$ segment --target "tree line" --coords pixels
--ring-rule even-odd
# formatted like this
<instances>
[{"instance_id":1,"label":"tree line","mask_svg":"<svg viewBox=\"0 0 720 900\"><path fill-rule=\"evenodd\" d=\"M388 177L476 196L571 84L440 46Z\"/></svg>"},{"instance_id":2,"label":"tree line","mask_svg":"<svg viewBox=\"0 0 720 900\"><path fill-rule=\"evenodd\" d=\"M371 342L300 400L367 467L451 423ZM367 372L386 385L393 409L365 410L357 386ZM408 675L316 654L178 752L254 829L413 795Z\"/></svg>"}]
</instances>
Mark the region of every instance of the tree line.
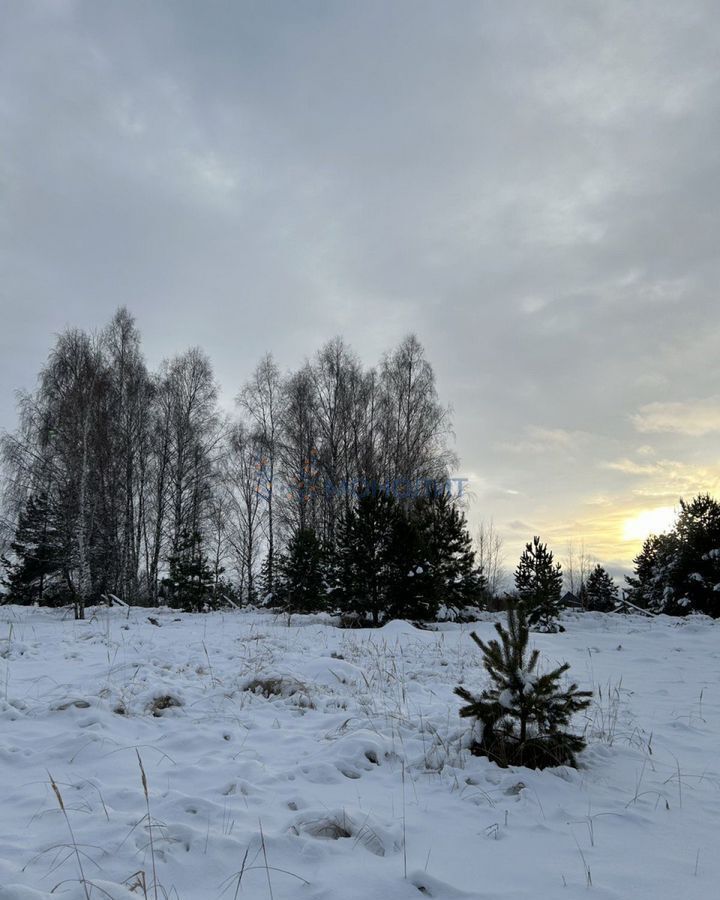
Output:
<instances>
[{"instance_id":1,"label":"tree line","mask_svg":"<svg viewBox=\"0 0 720 900\"><path fill-rule=\"evenodd\" d=\"M411 335L367 369L340 337L330 341L296 371L282 372L270 354L263 357L236 396L235 415L222 414L212 366L204 351L194 347L148 371L135 321L126 309L119 309L107 327L95 334L70 328L58 336L32 390L18 395L18 428L1 437L4 598L18 603L73 604L80 617L86 604L113 595L128 603L200 610L224 602L271 605L289 613L327 610L376 624L392 616L429 620L444 610L457 615L467 608L518 602L533 628L556 628L564 580L582 608L606 611L617 608L618 587L602 565L591 570L585 550L570 547L564 571L538 536L528 543L515 571L514 592L503 595L502 542L492 524L481 527L475 546L469 535L458 484L448 477L457 461L451 449L451 412L438 399L434 373L418 340ZM706 494L681 504L677 523L670 533L647 539L628 581L628 599L642 608L679 615L693 611L720 614L720 505Z\"/></svg>"},{"instance_id":2,"label":"tree line","mask_svg":"<svg viewBox=\"0 0 720 900\"><path fill-rule=\"evenodd\" d=\"M148 371L135 321L126 309L119 309L108 326L97 334L71 328L59 335L38 377L37 388L19 396L17 430L2 437L3 519L12 545L5 559L5 584L16 602L74 603L80 616L86 603L110 593L129 603L157 604L161 601L192 608L223 595L248 604L287 592L287 556L312 533L325 556L338 553L364 495L402 520L419 548L422 499L444 509L453 489L447 478L456 458L450 448L450 411L439 402L433 371L418 340L412 334L385 355L376 367L366 368L342 339L333 339L296 371L282 373L270 354L262 358L237 397L235 417L221 414L212 366L205 352L195 347L162 363L157 373Z\"/></svg>"}]
</instances>

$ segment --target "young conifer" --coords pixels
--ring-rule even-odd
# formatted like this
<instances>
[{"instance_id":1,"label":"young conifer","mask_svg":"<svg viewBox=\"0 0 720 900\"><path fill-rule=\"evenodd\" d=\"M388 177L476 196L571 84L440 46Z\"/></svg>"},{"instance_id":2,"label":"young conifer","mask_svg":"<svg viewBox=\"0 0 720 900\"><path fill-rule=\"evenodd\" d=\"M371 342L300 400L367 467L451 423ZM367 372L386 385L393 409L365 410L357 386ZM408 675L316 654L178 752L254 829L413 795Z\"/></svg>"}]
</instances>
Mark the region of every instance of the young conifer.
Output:
<instances>
[{"instance_id":1,"label":"young conifer","mask_svg":"<svg viewBox=\"0 0 720 900\"><path fill-rule=\"evenodd\" d=\"M278 557L276 571L274 602L289 615L311 613L321 611L327 606L326 568L327 564L325 548L314 530L309 528L298 528L290 539L286 553Z\"/></svg>"},{"instance_id":2,"label":"young conifer","mask_svg":"<svg viewBox=\"0 0 720 900\"><path fill-rule=\"evenodd\" d=\"M473 632L471 636L482 652L484 666L492 684L476 696L462 686L454 691L467 704L460 709L460 716L475 719L478 727L478 736L471 747L473 754L486 756L501 766L517 765L538 768L560 765L576 766L576 756L586 745L583 737L566 730L573 715L587 708L590 704L591 692L579 690L574 682L564 689L559 681L570 666L566 663L546 673L538 672L538 650L528 651L529 631L523 612L509 607L507 629L500 622L495 626L499 639L485 643Z\"/></svg>"},{"instance_id":3,"label":"young conifer","mask_svg":"<svg viewBox=\"0 0 720 900\"><path fill-rule=\"evenodd\" d=\"M560 564L555 564L552 551L535 536L532 543L527 544L515 572L515 585L520 604L530 626L539 631L552 632L564 629L556 622L560 611L560 605L562 582L562 573Z\"/></svg>"},{"instance_id":4,"label":"young conifer","mask_svg":"<svg viewBox=\"0 0 720 900\"><path fill-rule=\"evenodd\" d=\"M611 576L599 563L590 574L586 584L584 607L591 611L609 612L614 609L618 601L618 588Z\"/></svg>"}]
</instances>

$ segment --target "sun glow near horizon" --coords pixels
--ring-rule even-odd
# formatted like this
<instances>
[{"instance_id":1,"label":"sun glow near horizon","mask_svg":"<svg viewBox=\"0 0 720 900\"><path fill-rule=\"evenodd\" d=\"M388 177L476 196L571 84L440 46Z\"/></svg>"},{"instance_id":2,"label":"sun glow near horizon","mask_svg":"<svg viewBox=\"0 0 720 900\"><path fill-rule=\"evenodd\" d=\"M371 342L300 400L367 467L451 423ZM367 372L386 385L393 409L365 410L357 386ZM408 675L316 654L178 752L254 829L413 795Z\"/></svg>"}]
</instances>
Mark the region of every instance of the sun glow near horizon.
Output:
<instances>
[{"instance_id":1,"label":"sun glow near horizon","mask_svg":"<svg viewBox=\"0 0 720 900\"><path fill-rule=\"evenodd\" d=\"M642 511L624 521L622 535L624 542L637 541L643 541L652 534L661 534L669 530L675 522L676 514L674 507L664 506Z\"/></svg>"}]
</instances>

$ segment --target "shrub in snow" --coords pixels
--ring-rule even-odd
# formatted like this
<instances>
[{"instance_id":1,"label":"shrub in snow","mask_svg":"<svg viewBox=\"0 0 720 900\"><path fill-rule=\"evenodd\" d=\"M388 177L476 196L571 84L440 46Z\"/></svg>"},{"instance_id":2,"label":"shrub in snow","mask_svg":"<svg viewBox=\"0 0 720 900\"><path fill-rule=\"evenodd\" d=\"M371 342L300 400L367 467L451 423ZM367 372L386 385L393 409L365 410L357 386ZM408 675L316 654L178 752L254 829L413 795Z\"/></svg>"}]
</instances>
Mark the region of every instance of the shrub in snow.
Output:
<instances>
[{"instance_id":1,"label":"shrub in snow","mask_svg":"<svg viewBox=\"0 0 720 900\"><path fill-rule=\"evenodd\" d=\"M482 652L484 665L492 684L477 696L461 686L454 692L467 703L460 710L460 716L476 719L477 735L471 747L473 754L485 756L502 766L521 765L531 768L542 768L559 765L576 765L575 756L586 746L583 737L566 730L573 714L586 708L590 705L591 692L579 691L575 683L564 689L559 681L570 666L566 663L544 674L538 672L538 650L528 653L529 629L522 611L509 608L507 629L499 623L495 626L500 639L485 643L473 632L471 636Z\"/></svg>"},{"instance_id":2,"label":"shrub in snow","mask_svg":"<svg viewBox=\"0 0 720 900\"><path fill-rule=\"evenodd\" d=\"M183 706L182 701L178 698L169 694L162 694L156 696L149 705L148 709L154 717L161 717L166 710Z\"/></svg>"},{"instance_id":3,"label":"shrub in snow","mask_svg":"<svg viewBox=\"0 0 720 900\"><path fill-rule=\"evenodd\" d=\"M292 700L292 705L306 709L314 709L315 705L311 699L309 686L290 676L278 675L254 677L244 685L244 690L270 700L281 699Z\"/></svg>"},{"instance_id":4,"label":"shrub in snow","mask_svg":"<svg viewBox=\"0 0 720 900\"><path fill-rule=\"evenodd\" d=\"M535 536L532 543L527 544L515 572L515 582L517 595L528 622L533 628L547 632L562 630L557 624L560 607L562 580L562 572L560 564L555 564L552 551L548 550L547 545L540 542L540 538Z\"/></svg>"}]
</instances>

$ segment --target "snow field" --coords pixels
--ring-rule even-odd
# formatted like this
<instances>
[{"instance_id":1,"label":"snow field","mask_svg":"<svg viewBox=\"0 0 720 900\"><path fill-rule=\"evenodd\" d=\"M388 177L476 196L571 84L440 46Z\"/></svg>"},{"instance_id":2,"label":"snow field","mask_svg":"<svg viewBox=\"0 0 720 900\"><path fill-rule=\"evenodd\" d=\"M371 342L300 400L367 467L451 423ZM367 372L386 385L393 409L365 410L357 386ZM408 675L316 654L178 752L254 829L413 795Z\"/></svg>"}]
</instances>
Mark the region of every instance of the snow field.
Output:
<instances>
[{"instance_id":1,"label":"snow field","mask_svg":"<svg viewBox=\"0 0 720 900\"><path fill-rule=\"evenodd\" d=\"M100 898L170 897L185 900L246 897L261 900L402 900L468 898L602 898L684 900L713 897L720 875L716 846L720 817L720 626L706 618L673 619L567 614L564 634L531 636L549 666L568 660L572 679L596 692L595 704L578 726L587 729L589 743L578 770L503 769L468 753L469 725L457 715L456 684L480 689L485 675L467 626L446 625L433 632L395 621L378 630L343 631L315 616L285 621L257 611L190 615L164 610L91 609L85 622L74 622L61 611L0 607L0 900ZM492 637L492 616L475 627L484 639ZM147 776L148 798L144 794L140 762ZM51 776L66 806L60 810Z\"/></svg>"}]
</instances>

